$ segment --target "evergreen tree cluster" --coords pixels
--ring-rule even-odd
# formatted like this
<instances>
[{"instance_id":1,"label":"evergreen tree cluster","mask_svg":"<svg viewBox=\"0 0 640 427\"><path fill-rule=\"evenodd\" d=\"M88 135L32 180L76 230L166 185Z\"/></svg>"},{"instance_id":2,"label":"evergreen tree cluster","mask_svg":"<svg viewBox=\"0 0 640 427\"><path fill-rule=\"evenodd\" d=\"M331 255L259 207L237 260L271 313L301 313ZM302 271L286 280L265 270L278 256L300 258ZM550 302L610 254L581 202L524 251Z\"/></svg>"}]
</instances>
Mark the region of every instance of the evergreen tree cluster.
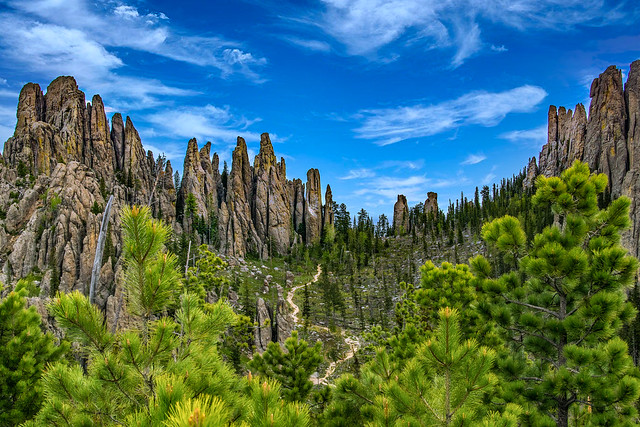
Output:
<instances>
[{"instance_id":1,"label":"evergreen tree cluster","mask_svg":"<svg viewBox=\"0 0 640 427\"><path fill-rule=\"evenodd\" d=\"M590 172L585 164L577 162L559 177L538 177L535 192L522 188L521 175L493 191L477 191L473 201L451 205L448 214L419 216L421 207L413 213L411 233L434 229L459 239L458 229L480 234L488 250L463 264L424 262L415 285L379 272L378 253L382 254L390 232L387 218L379 218L377 225L363 209L352 220L344 205L335 206L336 225L316 248L304 248L304 263L315 250L322 261L322 273L317 284L329 324L340 315L345 328L347 309L363 329L366 322L362 307L371 306L370 295L361 294L358 275L367 265L381 284L378 303L396 314L392 320L383 317L360 338L367 343L332 386L313 385L324 362L321 343L311 345L295 331L282 346L271 342L264 353L251 356L254 327L250 306L243 307L247 316L236 314L223 297L211 305L209 295L224 295L231 283L219 276L225 265L206 245L192 249L198 259L183 276L177 257L167 250L171 230L145 207L124 208L122 220L126 317L119 331L107 323L104 313L79 292L57 293L47 308L64 335L62 342L43 332L35 308L26 308L27 297L38 292L33 280L20 281L0 302L0 425L23 425L322 426L533 426L634 425L639 423L640 374L631 355L638 352L619 336L634 337L629 322L636 317L637 294L626 297L635 280L639 263L620 244L620 234L629 224L629 200L623 197L603 204L607 178ZM302 314L306 333L314 328L311 288L304 287ZM403 292L394 302L392 285Z\"/></svg>"}]
</instances>

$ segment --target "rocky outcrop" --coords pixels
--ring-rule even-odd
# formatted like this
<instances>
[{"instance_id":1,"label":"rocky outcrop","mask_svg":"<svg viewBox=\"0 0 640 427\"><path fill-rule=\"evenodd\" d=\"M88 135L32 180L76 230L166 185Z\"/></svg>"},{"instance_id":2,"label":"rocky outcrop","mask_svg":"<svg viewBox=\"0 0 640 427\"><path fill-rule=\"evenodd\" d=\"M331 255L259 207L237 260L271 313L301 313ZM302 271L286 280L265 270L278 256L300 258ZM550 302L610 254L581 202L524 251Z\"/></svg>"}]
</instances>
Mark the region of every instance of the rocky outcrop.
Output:
<instances>
[{"instance_id":1,"label":"rocky outcrop","mask_svg":"<svg viewBox=\"0 0 640 427\"><path fill-rule=\"evenodd\" d=\"M526 176L524 180L523 184L525 188L533 188L537 176L539 175L536 157L531 157L528 164L527 169Z\"/></svg>"},{"instance_id":2,"label":"rocky outcrop","mask_svg":"<svg viewBox=\"0 0 640 427\"><path fill-rule=\"evenodd\" d=\"M330 185L327 185L325 193L325 202L323 215L322 219L324 220L322 224L323 230L328 226L333 226L335 220L333 208L333 204L332 193Z\"/></svg>"},{"instance_id":3,"label":"rocky outcrop","mask_svg":"<svg viewBox=\"0 0 640 427\"><path fill-rule=\"evenodd\" d=\"M294 230L302 236L306 234L306 228L304 223L305 207L305 185L303 184L301 179L295 179L290 183L291 190L290 192L291 196L290 200L292 204L291 209L293 217Z\"/></svg>"},{"instance_id":4,"label":"rocky outcrop","mask_svg":"<svg viewBox=\"0 0 640 427\"><path fill-rule=\"evenodd\" d=\"M115 151L111 142L110 131L102 99L99 95L94 95L91 104L87 104L87 113L89 125L88 129L89 133L89 138L84 163L95 171L98 177L102 178L106 182L110 182L114 174L116 165L115 158Z\"/></svg>"},{"instance_id":5,"label":"rocky outcrop","mask_svg":"<svg viewBox=\"0 0 640 427\"><path fill-rule=\"evenodd\" d=\"M435 218L437 216L439 209L437 198L437 193L433 192L428 192L427 195L427 199L424 204L425 215L431 213L434 217Z\"/></svg>"},{"instance_id":6,"label":"rocky outcrop","mask_svg":"<svg viewBox=\"0 0 640 427\"><path fill-rule=\"evenodd\" d=\"M121 225L118 213L125 204L150 204L154 216L166 220L179 233L186 227L184 211L187 200L192 194L199 223L197 241L214 244L223 254L238 257L251 253L263 257L286 253L294 243L313 243L320 238L322 227L333 223L331 190L327 186L327 204L322 208L319 173L315 168L308 173L307 196L313 200L306 202L305 186L300 179L287 180L285 159L278 161L268 134L262 134L259 153L251 166L245 141L239 137L233 155L232 167L224 184L219 169L219 155L211 152L212 145L209 141L199 149L196 139L188 142L180 188L175 188L172 163L144 149L140 136L131 119L116 113L108 120L102 98L95 94L88 104L73 77L64 76L53 80L44 94L39 85L32 83L24 85L18 100L16 129L13 136L5 143L3 161L0 165L0 250L1 280L11 286L17 279L34 271L42 272L41 288L43 297L58 291L85 290L89 281L103 209L110 194L114 195L109 237L109 252L103 262L100 281L96 294L96 302L105 309L111 322L118 316L119 324L128 323L126 315L115 316L121 300ZM272 319L286 331L287 317Z\"/></svg>"},{"instance_id":7,"label":"rocky outcrop","mask_svg":"<svg viewBox=\"0 0 640 427\"><path fill-rule=\"evenodd\" d=\"M587 126L587 135L583 160L589 164L590 168L606 174L609 178L609 187L612 197L618 197L621 192L621 185L628 168L628 156L626 132L625 128L627 117L627 112L624 97L621 71L614 66L610 66L606 71L593 81L590 94L591 100L589 111L589 120Z\"/></svg>"},{"instance_id":8,"label":"rocky outcrop","mask_svg":"<svg viewBox=\"0 0 640 427\"><path fill-rule=\"evenodd\" d=\"M606 174L609 180L608 192L613 198L623 195L630 197L632 202L630 211L632 226L622 237L623 244L635 255L639 256L640 224L640 156L640 132L638 124L640 120L640 61L636 61L631 64L627 81L623 88L621 71L614 66L609 67L592 82L590 94L591 100L588 120L583 104L578 104L573 112L562 107L551 106L549 110L548 140L540 153L537 171L532 171L535 164L530 162L525 183L530 186L534 176L538 173L548 176L558 175L577 159L586 162L593 171Z\"/></svg>"},{"instance_id":9,"label":"rocky outcrop","mask_svg":"<svg viewBox=\"0 0 640 427\"><path fill-rule=\"evenodd\" d=\"M286 253L291 245L291 227L292 223L288 184L286 180L286 167L284 158L278 163L268 134L264 132L261 136L260 150L254 161L253 215L256 232L263 245L262 254L268 256L272 253Z\"/></svg>"},{"instance_id":10,"label":"rocky outcrop","mask_svg":"<svg viewBox=\"0 0 640 427\"><path fill-rule=\"evenodd\" d=\"M183 207L187 209L186 200L190 195L194 197L196 210L195 215L206 215L208 211L206 201L205 186L212 186L212 179L211 170L208 174L203 167L203 163L207 163L209 160L208 154L202 162L196 139L192 138L188 143L183 166L183 175L180 190L178 196ZM187 215L182 215L185 220Z\"/></svg>"},{"instance_id":11,"label":"rocky outcrop","mask_svg":"<svg viewBox=\"0 0 640 427\"><path fill-rule=\"evenodd\" d=\"M276 307L275 323L276 327L276 341L283 346L287 338L289 338L295 326L294 320L290 312L290 307L284 297L283 288L279 285L277 285L277 289L278 297Z\"/></svg>"},{"instance_id":12,"label":"rocky outcrop","mask_svg":"<svg viewBox=\"0 0 640 427\"><path fill-rule=\"evenodd\" d=\"M406 197L403 195L398 195L397 201L394 206L393 224L395 235L402 235L408 231L409 221L409 213L407 201Z\"/></svg>"},{"instance_id":13,"label":"rocky outcrop","mask_svg":"<svg viewBox=\"0 0 640 427\"><path fill-rule=\"evenodd\" d=\"M308 170L307 174L306 193L306 199L304 217L306 237L306 241L309 243L315 243L320 240L322 229L322 202L319 170L313 168Z\"/></svg>"},{"instance_id":14,"label":"rocky outcrop","mask_svg":"<svg viewBox=\"0 0 640 427\"><path fill-rule=\"evenodd\" d=\"M558 170L563 170L572 164L575 159L583 159L587 126L587 117L583 104L578 104L575 108L575 114L571 109L567 110L563 107L557 108L554 105L550 106L548 116L548 141L542 149L539 162L537 168L536 174L543 174L547 176L554 174ZM527 181L533 183L529 177Z\"/></svg>"},{"instance_id":15,"label":"rocky outcrop","mask_svg":"<svg viewBox=\"0 0 640 427\"><path fill-rule=\"evenodd\" d=\"M257 351L262 352L266 350L268 343L272 341L272 331L271 314L263 298L258 298L256 305L256 321L257 325L255 329L255 346Z\"/></svg>"},{"instance_id":16,"label":"rocky outcrop","mask_svg":"<svg viewBox=\"0 0 640 427\"><path fill-rule=\"evenodd\" d=\"M250 203L253 177L252 169L249 163L246 143L243 138L238 137L236 147L233 152L232 161L232 168L228 178L227 197L220 208L221 212L219 220L221 229L221 251L232 256L242 257L249 251L257 252L262 246L257 234L252 220Z\"/></svg>"}]
</instances>

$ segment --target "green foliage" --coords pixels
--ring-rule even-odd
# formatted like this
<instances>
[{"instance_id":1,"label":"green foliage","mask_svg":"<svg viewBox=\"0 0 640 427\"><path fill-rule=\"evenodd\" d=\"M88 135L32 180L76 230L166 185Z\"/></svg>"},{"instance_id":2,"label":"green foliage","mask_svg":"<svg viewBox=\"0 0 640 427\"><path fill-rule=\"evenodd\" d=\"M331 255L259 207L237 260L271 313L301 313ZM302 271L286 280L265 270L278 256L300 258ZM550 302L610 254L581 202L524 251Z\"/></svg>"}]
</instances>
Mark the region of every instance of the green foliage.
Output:
<instances>
[{"instance_id":1,"label":"green foliage","mask_svg":"<svg viewBox=\"0 0 640 427\"><path fill-rule=\"evenodd\" d=\"M293 331L292 336L286 339L284 352L278 343L270 342L263 354L255 354L252 360L248 363L248 367L254 372L279 381L282 385L284 398L288 401L304 401L311 390L313 384L309 379L312 373L316 371L323 358L321 354L321 343L317 342L312 348L304 339L298 339L298 331Z\"/></svg>"},{"instance_id":2,"label":"green foliage","mask_svg":"<svg viewBox=\"0 0 640 427\"><path fill-rule=\"evenodd\" d=\"M103 177L101 176L99 180L99 190L104 200L107 200L108 198L108 194L105 181Z\"/></svg>"},{"instance_id":3,"label":"green foliage","mask_svg":"<svg viewBox=\"0 0 640 427\"><path fill-rule=\"evenodd\" d=\"M91 208L91 212L95 215L97 215L103 213L103 209L97 201L94 201L94 202Z\"/></svg>"},{"instance_id":4,"label":"green foliage","mask_svg":"<svg viewBox=\"0 0 640 427\"><path fill-rule=\"evenodd\" d=\"M132 313L143 317L148 320L152 315L162 312L172 305L175 300L180 276L176 269L176 256L164 251L164 244L171 232L171 228L159 220L153 219L148 207L135 207L124 207L122 223L124 238L123 250L125 262L125 272L124 285L127 292L127 307Z\"/></svg>"},{"instance_id":5,"label":"green foliage","mask_svg":"<svg viewBox=\"0 0 640 427\"><path fill-rule=\"evenodd\" d=\"M190 192L187 196L185 200L185 207L186 213L188 218L194 218L197 214L198 213L197 204L194 194Z\"/></svg>"},{"instance_id":6,"label":"green foliage","mask_svg":"<svg viewBox=\"0 0 640 427\"><path fill-rule=\"evenodd\" d=\"M35 282L41 280L41 276L39 274L31 273L23 278L19 279L15 286L14 291L17 293L23 291L26 297L35 297L40 295L40 289Z\"/></svg>"},{"instance_id":7,"label":"green foliage","mask_svg":"<svg viewBox=\"0 0 640 427\"><path fill-rule=\"evenodd\" d=\"M187 426L202 427L223 427L229 425L230 418L230 414L221 399L207 396L197 398L184 400L177 403L172 410L164 425L170 427L183 427Z\"/></svg>"},{"instance_id":8,"label":"green foliage","mask_svg":"<svg viewBox=\"0 0 640 427\"><path fill-rule=\"evenodd\" d=\"M25 164L23 160L20 160L17 166L17 170L18 176L22 178L26 177L29 173L29 169L28 168Z\"/></svg>"},{"instance_id":9,"label":"green foliage","mask_svg":"<svg viewBox=\"0 0 640 427\"><path fill-rule=\"evenodd\" d=\"M523 239L524 232L518 220L508 217L495 220L483 227L483 235L496 254L494 261L505 255L514 265L513 270L493 279L492 265L481 256L470 260L474 271L483 282L478 284L488 296L488 301L480 307L482 312L502 326L505 338L511 340L511 351L499 358L498 365L504 377L501 388L503 401L521 403L527 406L527 422L565 426L572 422L601 424L628 423L636 416L634 403L640 394L640 385L625 343L615 336L623 324L633 318L635 311L626 300L626 291L633 281L637 270L637 260L619 245L620 231L629 225L629 200L623 197L613 201L607 209L598 210L597 196L606 186L606 176L590 174L587 164L576 162L558 178L537 178L538 190L532 201L541 208L550 207L555 216L555 225L546 228L533 239L532 247L526 250Z\"/></svg>"},{"instance_id":10,"label":"green foliage","mask_svg":"<svg viewBox=\"0 0 640 427\"><path fill-rule=\"evenodd\" d=\"M41 330L40 317L33 306L27 309L25 297L28 295L30 286L21 281L15 290L0 300L0 368L0 426L17 425L33 417L39 411L43 398L43 387L41 379L42 373L46 365L56 361L69 347L65 344L55 345L53 336L49 333L43 334Z\"/></svg>"},{"instance_id":11,"label":"green foliage","mask_svg":"<svg viewBox=\"0 0 640 427\"><path fill-rule=\"evenodd\" d=\"M436 267L430 260L421 267L421 278L419 287L404 282L399 285L404 292L401 300L395 306L396 328L386 333L379 326L364 335L369 343L368 350L372 350L377 346L386 346L391 360L401 366L414 356L419 345L429 339L439 323L439 311L446 307L457 309L461 320L463 338L473 338L486 345L497 346L500 342L494 330L494 324L481 318L477 310L479 299L475 286L477 281L466 264L459 264L455 266L445 261L440 267Z\"/></svg>"},{"instance_id":12,"label":"green foliage","mask_svg":"<svg viewBox=\"0 0 640 427\"><path fill-rule=\"evenodd\" d=\"M186 290L191 293L198 295L200 299L204 302L207 292L214 291L220 297L225 296L228 291L230 284L228 279L220 275L220 272L227 268L227 263L210 251L206 245L201 245L198 249L198 260L195 267L190 267L187 273L187 279L185 285Z\"/></svg>"},{"instance_id":13,"label":"green foliage","mask_svg":"<svg viewBox=\"0 0 640 427\"><path fill-rule=\"evenodd\" d=\"M497 379L490 372L495 356L494 352L484 347L479 347L474 340L463 341L459 324L460 320L457 310L444 308L439 311L440 321L435 336L419 347L414 357L402 368L391 360L387 351L380 349L373 360L363 367L359 380L350 375L345 375L337 382L332 403L325 415L326 425L367 425L371 426L390 425L471 425L484 415L482 398L494 385Z\"/></svg>"},{"instance_id":14,"label":"green foliage","mask_svg":"<svg viewBox=\"0 0 640 427\"><path fill-rule=\"evenodd\" d=\"M305 427L310 425L310 419L307 407L299 402L286 403L281 400L282 393L280 384L276 381L272 379L268 379L261 382L249 374L248 383L249 404L246 409L245 420L249 426L266 427L276 426L291 427Z\"/></svg>"},{"instance_id":15,"label":"green foliage","mask_svg":"<svg viewBox=\"0 0 640 427\"><path fill-rule=\"evenodd\" d=\"M74 341L79 364L54 363L42 378L46 400L36 419L28 425L55 425L218 426L274 425L293 426L308 424L308 408L298 404L283 404L279 386L267 382L264 387L242 379L222 360L219 350L222 335L237 323L237 316L224 300L205 306L197 295L184 293L174 306L173 317L159 317L173 301L172 296L180 287L179 274L171 260L172 255L162 252L169 231L162 223L151 218L147 208L126 208L123 215L125 279L128 294L127 307L142 315L138 329L109 332L103 313L78 292L57 295L48 309L69 338ZM239 325L248 330L248 319L244 318ZM247 334L240 336L246 342Z\"/></svg>"},{"instance_id":16,"label":"green foliage","mask_svg":"<svg viewBox=\"0 0 640 427\"><path fill-rule=\"evenodd\" d=\"M256 325L249 316L238 315L235 324L228 328L220 348L220 352L226 361L232 365L237 373L242 373L250 357L255 350L254 341L254 329Z\"/></svg>"},{"instance_id":17,"label":"green foliage","mask_svg":"<svg viewBox=\"0 0 640 427\"><path fill-rule=\"evenodd\" d=\"M61 204L62 200L60 196L56 194L53 194L50 199L49 203L49 207L51 212L55 212L60 204Z\"/></svg>"},{"instance_id":18,"label":"green foliage","mask_svg":"<svg viewBox=\"0 0 640 427\"><path fill-rule=\"evenodd\" d=\"M53 424L65 420L72 425L89 423L104 424L121 423L143 425L157 425L162 423L177 402L196 397L202 394L225 397L232 413L238 414L240 404L233 394L238 387L233 374L220 359L215 350L220 335L234 318L232 310L224 303L216 304L208 313L200 308L196 297L187 294L183 295L174 319L164 318L150 322L144 328L146 332L126 331L113 334L107 330L102 312L90 304L85 295L76 292L65 295L60 293L49 309L69 338L78 343L81 353L86 360L87 371L78 366L53 365L44 378L47 401L37 421L44 424Z\"/></svg>"}]
</instances>

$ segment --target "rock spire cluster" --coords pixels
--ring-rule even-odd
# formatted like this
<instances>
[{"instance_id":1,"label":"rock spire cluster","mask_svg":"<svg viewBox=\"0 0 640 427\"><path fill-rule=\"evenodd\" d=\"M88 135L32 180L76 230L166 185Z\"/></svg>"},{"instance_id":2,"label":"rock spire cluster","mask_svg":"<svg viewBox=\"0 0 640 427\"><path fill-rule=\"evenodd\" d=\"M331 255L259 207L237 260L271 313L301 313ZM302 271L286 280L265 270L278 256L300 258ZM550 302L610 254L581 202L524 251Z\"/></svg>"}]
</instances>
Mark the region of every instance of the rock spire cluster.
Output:
<instances>
[{"instance_id":1,"label":"rock spire cluster","mask_svg":"<svg viewBox=\"0 0 640 427\"><path fill-rule=\"evenodd\" d=\"M609 180L608 193L612 199L623 195L630 197L632 202L630 211L632 226L623 236L623 244L636 256L640 255L639 241L640 237L640 59L631 63L627 81L623 86L622 71L614 66L610 66L592 82L590 93L591 100L588 117L583 104L577 104L573 110L562 107L550 106L548 117L548 133L547 142L543 147L536 164L535 157L530 160L525 185L533 185L535 176L541 174L548 176L558 175L572 164L574 160L581 160L588 164L592 171L606 174Z\"/></svg>"},{"instance_id":2,"label":"rock spire cluster","mask_svg":"<svg viewBox=\"0 0 640 427\"><path fill-rule=\"evenodd\" d=\"M245 139L238 137L228 177L221 176L219 157L209 141L200 148L195 138L188 142L184 161L182 182L175 189L172 163L145 150L131 118L115 113L108 120L102 98L95 94L89 104L73 77L63 76L53 80L44 93L38 84L26 83L19 95L15 134L6 141L0 172L0 250L1 281L12 282L36 269L46 273L41 286L63 290L84 289L89 280L103 209L109 195L114 194L114 212L119 212L125 204L150 204L154 215L170 223L178 232L194 226L195 216L215 225L212 231L220 251L225 255L243 257L250 252L262 257L286 253L294 243L313 243L319 241L324 228L333 223L333 204L330 186L323 207L319 170L310 168L305 184L299 179L287 180L285 159L277 159L268 133L261 134L259 153L251 164ZM114 215L107 252L97 297L98 304L108 307L107 298L115 295L114 278L121 268L119 260L122 249L119 215Z\"/></svg>"}]
</instances>

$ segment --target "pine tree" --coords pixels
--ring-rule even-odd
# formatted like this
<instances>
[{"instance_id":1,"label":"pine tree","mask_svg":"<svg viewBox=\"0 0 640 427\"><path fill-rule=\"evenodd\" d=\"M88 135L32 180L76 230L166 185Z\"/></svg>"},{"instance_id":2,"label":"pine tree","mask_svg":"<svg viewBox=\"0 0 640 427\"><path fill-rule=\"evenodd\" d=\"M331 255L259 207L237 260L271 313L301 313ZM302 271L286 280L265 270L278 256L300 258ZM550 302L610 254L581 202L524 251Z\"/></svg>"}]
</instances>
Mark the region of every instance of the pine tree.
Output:
<instances>
[{"instance_id":1,"label":"pine tree","mask_svg":"<svg viewBox=\"0 0 640 427\"><path fill-rule=\"evenodd\" d=\"M132 313L142 317L147 323L154 314L160 313L175 301L179 280L179 274L176 270L176 256L163 251L164 245L171 232L171 228L161 221L152 218L149 207L125 207L123 211L123 221L125 272L124 286L127 292L127 307Z\"/></svg>"},{"instance_id":2,"label":"pine tree","mask_svg":"<svg viewBox=\"0 0 640 427\"><path fill-rule=\"evenodd\" d=\"M357 425L380 426L413 425L445 426L454 425L470 425L480 420L484 414L482 397L494 387L496 379L490 372L495 356L493 351L479 345L473 340L463 341L459 325L459 314L456 310L445 307L439 311L440 320L435 336L420 346L415 356L402 367L392 361L387 351L381 349L376 352L375 358L364 367L359 380L350 375L345 375L337 382L332 402L325 416L325 425Z\"/></svg>"},{"instance_id":3,"label":"pine tree","mask_svg":"<svg viewBox=\"0 0 640 427\"><path fill-rule=\"evenodd\" d=\"M289 402L305 400L311 390L313 384L309 379L323 360L321 353L321 344L318 340L312 348L304 339L298 339L298 331L293 331L291 337L287 338L284 345L286 352L282 349L278 343L271 342L263 354L255 354L253 358L248 364L251 371L279 381L283 388L283 396Z\"/></svg>"},{"instance_id":4,"label":"pine tree","mask_svg":"<svg viewBox=\"0 0 640 427\"><path fill-rule=\"evenodd\" d=\"M41 330L41 323L40 316L36 311L35 307L26 308L26 302L27 288L16 289L0 300L0 426L18 425L34 416L38 411L41 405L43 397L43 389L41 377L46 365L56 361L68 348L66 342L56 346L51 333L43 334Z\"/></svg>"},{"instance_id":5,"label":"pine tree","mask_svg":"<svg viewBox=\"0 0 640 427\"><path fill-rule=\"evenodd\" d=\"M220 298L226 297L230 286L230 281L219 274L227 267L227 263L210 251L207 246L203 244L198 247L198 259L195 266L188 269L185 287L188 292L199 296L202 302L205 301L207 293L211 291L215 291L216 295Z\"/></svg>"},{"instance_id":6,"label":"pine tree","mask_svg":"<svg viewBox=\"0 0 640 427\"><path fill-rule=\"evenodd\" d=\"M36 419L27 425L127 425L146 426L169 425L217 425L221 421L231 421L223 425L266 425L277 420L278 425L295 427L308 424L308 408L299 404L282 403L279 387L275 384L257 385L251 378L240 379L220 357L218 347L221 335L236 322L236 315L223 299L212 305L203 305L196 295L184 293L176 304L167 295L166 289L179 290L179 275L163 248L167 236L165 225L149 218L148 208L126 208L124 212L124 253L129 296L127 308L132 307L141 324L135 329L112 333L108 330L103 313L78 292L57 295L49 309L68 338L76 344L81 364L56 363L50 366L43 378L46 400ZM171 306L175 309L173 317L158 317Z\"/></svg>"},{"instance_id":7,"label":"pine tree","mask_svg":"<svg viewBox=\"0 0 640 427\"><path fill-rule=\"evenodd\" d=\"M491 325L483 323L475 309L478 297L475 288L474 277L469 268L466 264L453 265L447 262L442 263L441 267L436 267L431 261L427 261L420 269L421 273L420 286L416 287L410 284L402 283L401 287L405 292L401 301L397 304L396 313L401 328L414 327L421 331L431 331L435 329L439 318L438 314L440 309L447 307L458 309L463 327L464 338L483 337L491 330Z\"/></svg>"},{"instance_id":8,"label":"pine tree","mask_svg":"<svg viewBox=\"0 0 640 427\"><path fill-rule=\"evenodd\" d=\"M546 228L534 238L532 248L526 249L526 236L518 219L506 216L487 224L482 229L482 236L512 270L493 280L489 261L480 256L472 260L473 270L484 281L480 286L492 299L482 307L483 311L500 324L512 344L511 351L499 359L498 365L505 377L502 383L502 396L505 401L523 402L528 405L527 416L532 424L566 426L570 423L606 425L613 423L630 423L636 415L634 404L640 393L640 383L635 376L626 345L615 333L636 314L626 299L625 291L634 280L638 262L620 246L620 231L629 225L629 199L622 197L616 200L605 210L598 210L597 197L607 186L606 175L591 174L586 164L577 161L559 177L539 177L533 203L538 208L550 206L555 216L555 225Z\"/></svg>"}]
</instances>

